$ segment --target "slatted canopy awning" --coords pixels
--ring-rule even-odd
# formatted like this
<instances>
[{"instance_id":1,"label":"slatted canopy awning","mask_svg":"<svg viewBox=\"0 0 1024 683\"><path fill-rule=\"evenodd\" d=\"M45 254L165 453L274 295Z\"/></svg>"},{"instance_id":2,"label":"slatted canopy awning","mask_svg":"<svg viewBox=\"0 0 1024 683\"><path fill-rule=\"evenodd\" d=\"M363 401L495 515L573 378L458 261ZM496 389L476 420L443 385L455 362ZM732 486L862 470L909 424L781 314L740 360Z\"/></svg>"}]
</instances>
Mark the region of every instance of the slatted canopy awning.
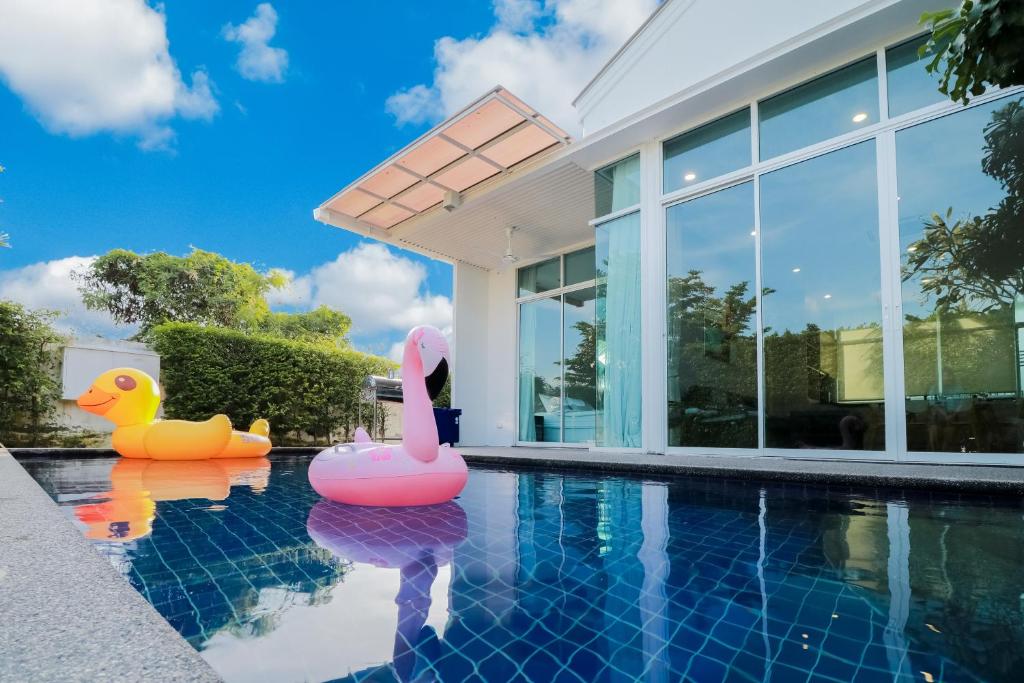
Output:
<instances>
[{"instance_id":1,"label":"slatted canopy awning","mask_svg":"<svg viewBox=\"0 0 1024 683\"><path fill-rule=\"evenodd\" d=\"M438 209L447 195L455 197L487 180L512 172L516 166L543 153L569 144L571 138L567 133L502 87L498 86L391 157L323 203L317 211L326 209L377 229L387 231L412 218Z\"/></svg>"}]
</instances>

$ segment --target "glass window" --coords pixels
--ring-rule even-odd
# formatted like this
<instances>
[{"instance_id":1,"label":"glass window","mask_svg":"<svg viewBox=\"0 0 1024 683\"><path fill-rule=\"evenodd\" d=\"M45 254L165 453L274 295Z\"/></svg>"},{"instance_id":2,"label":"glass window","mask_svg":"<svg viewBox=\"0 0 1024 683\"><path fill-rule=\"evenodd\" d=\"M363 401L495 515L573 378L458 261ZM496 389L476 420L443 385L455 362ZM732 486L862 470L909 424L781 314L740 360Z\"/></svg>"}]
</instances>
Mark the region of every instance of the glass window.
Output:
<instances>
[{"instance_id":1,"label":"glass window","mask_svg":"<svg viewBox=\"0 0 1024 683\"><path fill-rule=\"evenodd\" d=\"M637 154L605 167L595 172L595 216L600 217L638 204L640 200L640 160Z\"/></svg>"},{"instance_id":2,"label":"glass window","mask_svg":"<svg viewBox=\"0 0 1024 683\"><path fill-rule=\"evenodd\" d=\"M518 269L518 296L525 296L536 293L558 289L561 285L561 265L559 257Z\"/></svg>"},{"instance_id":3,"label":"glass window","mask_svg":"<svg viewBox=\"0 0 1024 683\"><path fill-rule=\"evenodd\" d=\"M872 57L838 70L763 101L758 105L760 158L767 159L876 123L879 119L879 100L876 59Z\"/></svg>"},{"instance_id":4,"label":"glass window","mask_svg":"<svg viewBox=\"0 0 1024 683\"><path fill-rule=\"evenodd\" d=\"M664 143L664 170L663 191L667 193L747 166L751 164L750 109L746 108L674 138Z\"/></svg>"},{"instance_id":5,"label":"glass window","mask_svg":"<svg viewBox=\"0 0 1024 683\"><path fill-rule=\"evenodd\" d=\"M910 451L1024 453L1024 401L1021 390L1024 379L1024 167L1024 100L1016 95L896 132L900 240L902 257L903 345L907 422L907 444Z\"/></svg>"},{"instance_id":6,"label":"glass window","mask_svg":"<svg viewBox=\"0 0 1024 683\"><path fill-rule=\"evenodd\" d=\"M894 117L948 99L938 90L939 78L937 74L929 74L924 67L930 58L918 56L918 49L925 44L927 37L919 37L886 50L887 91L889 116Z\"/></svg>"},{"instance_id":7,"label":"glass window","mask_svg":"<svg viewBox=\"0 0 1024 683\"><path fill-rule=\"evenodd\" d=\"M668 338L668 445L757 448L758 440L754 206L753 183L745 183L667 209L668 275L667 332Z\"/></svg>"},{"instance_id":8,"label":"glass window","mask_svg":"<svg viewBox=\"0 0 1024 683\"><path fill-rule=\"evenodd\" d=\"M761 180L762 314L764 328L765 428L767 447L884 450L884 420L879 237L875 142L868 141L766 174Z\"/></svg>"},{"instance_id":9,"label":"glass window","mask_svg":"<svg viewBox=\"0 0 1024 683\"><path fill-rule=\"evenodd\" d=\"M564 389L564 441L575 443L595 442L596 421L596 363L595 288L590 288L565 293L563 297Z\"/></svg>"},{"instance_id":10,"label":"glass window","mask_svg":"<svg viewBox=\"0 0 1024 683\"><path fill-rule=\"evenodd\" d=\"M561 369L562 355L560 347L561 317L561 298L557 296L520 304L519 355L519 440L533 442L561 442Z\"/></svg>"},{"instance_id":11,"label":"glass window","mask_svg":"<svg viewBox=\"0 0 1024 683\"><path fill-rule=\"evenodd\" d=\"M635 212L596 226L597 297L596 304L597 428L597 445L610 447L641 447L641 324L640 255L640 213Z\"/></svg>"},{"instance_id":12,"label":"glass window","mask_svg":"<svg viewBox=\"0 0 1024 683\"><path fill-rule=\"evenodd\" d=\"M595 276L595 254L593 246L574 252L565 255L565 285L569 286L593 280Z\"/></svg>"}]
</instances>

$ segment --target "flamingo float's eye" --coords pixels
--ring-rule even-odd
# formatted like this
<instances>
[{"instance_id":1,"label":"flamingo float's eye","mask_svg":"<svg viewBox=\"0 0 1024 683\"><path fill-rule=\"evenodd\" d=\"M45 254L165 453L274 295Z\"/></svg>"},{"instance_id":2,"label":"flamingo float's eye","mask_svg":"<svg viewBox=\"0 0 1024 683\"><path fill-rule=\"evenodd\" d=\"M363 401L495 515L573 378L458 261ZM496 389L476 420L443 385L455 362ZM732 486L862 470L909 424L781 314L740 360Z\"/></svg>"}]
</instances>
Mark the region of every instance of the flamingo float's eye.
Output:
<instances>
[{"instance_id":1,"label":"flamingo float's eye","mask_svg":"<svg viewBox=\"0 0 1024 683\"><path fill-rule=\"evenodd\" d=\"M137 387L137 383L135 379L126 375L120 375L115 378L114 382L117 387L125 391L130 391Z\"/></svg>"}]
</instances>

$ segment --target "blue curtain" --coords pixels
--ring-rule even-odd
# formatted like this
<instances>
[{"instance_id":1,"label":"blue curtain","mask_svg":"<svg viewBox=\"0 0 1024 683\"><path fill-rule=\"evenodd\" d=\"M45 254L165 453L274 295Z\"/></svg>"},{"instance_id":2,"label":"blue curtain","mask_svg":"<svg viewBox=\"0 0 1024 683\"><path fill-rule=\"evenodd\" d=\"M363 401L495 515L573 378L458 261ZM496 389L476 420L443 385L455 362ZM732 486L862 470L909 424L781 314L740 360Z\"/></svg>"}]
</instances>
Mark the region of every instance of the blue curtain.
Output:
<instances>
[{"instance_id":1,"label":"blue curtain","mask_svg":"<svg viewBox=\"0 0 1024 683\"><path fill-rule=\"evenodd\" d=\"M640 213L636 212L600 225L596 229L596 255L598 276L597 319L598 445L610 447L640 447L642 406L641 381L640 250Z\"/></svg>"}]
</instances>

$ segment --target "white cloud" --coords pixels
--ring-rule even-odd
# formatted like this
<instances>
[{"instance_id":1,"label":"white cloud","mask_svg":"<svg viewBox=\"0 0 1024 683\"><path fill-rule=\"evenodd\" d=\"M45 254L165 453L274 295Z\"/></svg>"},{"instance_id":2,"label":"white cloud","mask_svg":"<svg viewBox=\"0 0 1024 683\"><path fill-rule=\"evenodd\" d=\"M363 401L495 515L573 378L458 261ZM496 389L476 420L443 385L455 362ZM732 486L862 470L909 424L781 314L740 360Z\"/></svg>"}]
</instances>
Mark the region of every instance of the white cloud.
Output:
<instances>
[{"instance_id":1,"label":"white cloud","mask_svg":"<svg viewBox=\"0 0 1024 683\"><path fill-rule=\"evenodd\" d=\"M384 244L364 243L313 269L307 274L297 276L288 272L292 278L288 287L267 297L270 304L314 308L322 304L341 311L352 317L354 335L370 335L393 331L405 331L419 324L432 324L450 336L452 325L452 302L447 296L429 294L425 287L427 272L423 265L392 252Z\"/></svg>"},{"instance_id":2,"label":"white cloud","mask_svg":"<svg viewBox=\"0 0 1024 683\"><path fill-rule=\"evenodd\" d=\"M98 335L110 337L127 337L136 332L136 326L118 326L106 312L86 310L71 274L89 267L96 256L72 256L66 258L36 263L10 270L0 271L0 298L14 301L32 309L54 310L60 314L54 325L63 332L83 336Z\"/></svg>"},{"instance_id":3,"label":"white cloud","mask_svg":"<svg viewBox=\"0 0 1024 683\"><path fill-rule=\"evenodd\" d=\"M240 25L226 24L223 29L222 34L227 41L240 43L242 47L236 63L236 68L243 77L248 80L277 83L283 82L288 63L288 53L284 49L270 46L269 42L276 33L278 15L270 3L262 3L257 6L254 14Z\"/></svg>"},{"instance_id":4,"label":"white cloud","mask_svg":"<svg viewBox=\"0 0 1024 683\"><path fill-rule=\"evenodd\" d=\"M210 119L219 111L207 73L201 69L194 71L187 85L170 54L162 6L152 7L142 0L0 0L0 76L50 131L78 136L107 132L137 137L144 149L166 148L175 136L167 121L173 118Z\"/></svg>"},{"instance_id":5,"label":"white cloud","mask_svg":"<svg viewBox=\"0 0 1024 683\"><path fill-rule=\"evenodd\" d=\"M459 40L447 36L435 42L435 65L432 85L418 84L393 94L385 104L399 124L435 121L458 110L498 83L574 134L580 133L580 125L571 101L607 60L657 7L657 0L547 0L543 6L536 0L494 0L496 22L485 37Z\"/></svg>"}]
</instances>

